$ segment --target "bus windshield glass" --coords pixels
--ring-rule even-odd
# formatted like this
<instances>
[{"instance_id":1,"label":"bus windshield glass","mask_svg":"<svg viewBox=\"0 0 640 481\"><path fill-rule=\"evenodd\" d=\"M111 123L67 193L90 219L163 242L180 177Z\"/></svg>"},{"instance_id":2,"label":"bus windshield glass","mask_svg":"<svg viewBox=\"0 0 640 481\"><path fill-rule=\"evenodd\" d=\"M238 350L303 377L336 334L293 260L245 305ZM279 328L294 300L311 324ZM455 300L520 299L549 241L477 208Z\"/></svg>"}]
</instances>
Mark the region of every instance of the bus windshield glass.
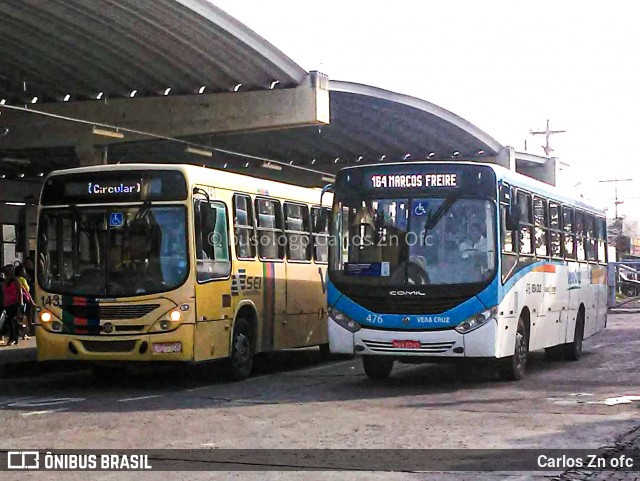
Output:
<instances>
[{"instance_id":1,"label":"bus windshield glass","mask_svg":"<svg viewBox=\"0 0 640 481\"><path fill-rule=\"evenodd\" d=\"M455 194L445 196L429 197L423 196L400 198L351 198L336 202L334 220L334 239L342 239L340 251L332 260L332 277L344 283L383 285L450 285L484 283L494 278L496 265L495 205L493 201L473 198L462 198Z\"/></svg>"},{"instance_id":2,"label":"bus windshield glass","mask_svg":"<svg viewBox=\"0 0 640 481\"><path fill-rule=\"evenodd\" d=\"M103 297L125 297L169 291L183 284L188 273L186 210L183 206L152 206L149 202L135 207L74 207L43 210L40 216L38 238L38 280L43 289L51 293Z\"/></svg>"}]
</instances>

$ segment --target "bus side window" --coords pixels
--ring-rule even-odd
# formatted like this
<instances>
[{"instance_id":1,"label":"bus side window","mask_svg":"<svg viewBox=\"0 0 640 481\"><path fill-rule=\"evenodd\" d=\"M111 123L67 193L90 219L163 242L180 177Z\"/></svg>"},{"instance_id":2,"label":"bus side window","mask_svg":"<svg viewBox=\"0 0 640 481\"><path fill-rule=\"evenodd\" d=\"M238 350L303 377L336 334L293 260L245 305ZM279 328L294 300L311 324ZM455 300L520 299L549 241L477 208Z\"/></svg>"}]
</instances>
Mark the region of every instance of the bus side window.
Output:
<instances>
[{"instance_id":1,"label":"bus side window","mask_svg":"<svg viewBox=\"0 0 640 481\"><path fill-rule=\"evenodd\" d=\"M202 282L229 277L231 270L231 265L229 253L228 232L228 224L225 204L218 202L209 202L201 200L194 201L196 247L196 263L197 281Z\"/></svg>"},{"instance_id":2,"label":"bus side window","mask_svg":"<svg viewBox=\"0 0 640 481\"><path fill-rule=\"evenodd\" d=\"M595 219L593 215L585 215L586 225L586 253L588 261L597 261L597 239L596 230Z\"/></svg>"},{"instance_id":3,"label":"bus side window","mask_svg":"<svg viewBox=\"0 0 640 481\"><path fill-rule=\"evenodd\" d=\"M606 220L602 218L596 218L597 225L598 247L598 262L601 264L606 264L608 259L607 258L607 237Z\"/></svg>"},{"instance_id":4,"label":"bus side window","mask_svg":"<svg viewBox=\"0 0 640 481\"><path fill-rule=\"evenodd\" d=\"M533 209L535 225L535 233L536 255L544 257L549 256L548 241L548 226L547 203L546 199L543 199L538 197L534 197L533 205L534 209Z\"/></svg>"},{"instance_id":5,"label":"bus side window","mask_svg":"<svg viewBox=\"0 0 640 481\"><path fill-rule=\"evenodd\" d=\"M511 253L517 253L516 245L514 241L515 233L507 228L506 222L509 206L511 202L512 187L508 184L500 184L500 191L499 199L500 205L500 226L501 238L502 252Z\"/></svg>"},{"instance_id":6,"label":"bus side window","mask_svg":"<svg viewBox=\"0 0 640 481\"><path fill-rule=\"evenodd\" d=\"M586 234L585 217L584 212L576 211L575 216L575 229L577 244L576 242L577 250L577 259L583 261L587 260L585 244L586 244Z\"/></svg>"},{"instance_id":7,"label":"bus side window","mask_svg":"<svg viewBox=\"0 0 640 481\"><path fill-rule=\"evenodd\" d=\"M257 243L259 256L261 260L282 260L284 257L284 244L281 240L283 231L282 226L282 215L279 201L262 198L258 198L255 202L256 220L258 235Z\"/></svg>"},{"instance_id":8,"label":"bus side window","mask_svg":"<svg viewBox=\"0 0 640 481\"><path fill-rule=\"evenodd\" d=\"M549 202L549 208L550 244L551 256L555 258L562 258L562 249L560 215L560 205L555 202Z\"/></svg>"},{"instance_id":9,"label":"bus side window","mask_svg":"<svg viewBox=\"0 0 640 481\"><path fill-rule=\"evenodd\" d=\"M531 209L531 195L523 192L519 191L517 195L518 203L520 210L521 218L520 216L521 226L518 237L519 243L519 253L522 254L529 255L533 254L533 221Z\"/></svg>"},{"instance_id":10,"label":"bus side window","mask_svg":"<svg viewBox=\"0 0 640 481\"><path fill-rule=\"evenodd\" d=\"M331 218L331 210L328 208L312 207L311 214L313 234L313 252L314 260L319 263L328 263L328 249L329 227L329 222ZM324 218L321 219L322 209L324 212Z\"/></svg>"},{"instance_id":11,"label":"bus side window","mask_svg":"<svg viewBox=\"0 0 640 481\"><path fill-rule=\"evenodd\" d=\"M300 204L296 204L285 202L284 205L285 221L285 225L287 241L287 258L296 261L310 261L311 257L310 240L310 232L309 213L308 206Z\"/></svg>"},{"instance_id":12,"label":"bus side window","mask_svg":"<svg viewBox=\"0 0 640 481\"><path fill-rule=\"evenodd\" d=\"M253 259L255 256L255 248L254 237L255 239L253 220L253 212L251 200L249 196L236 194L234 196L234 224L236 251L237 258L242 259Z\"/></svg>"},{"instance_id":13,"label":"bus side window","mask_svg":"<svg viewBox=\"0 0 640 481\"><path fill-rule=\"evenodd\" d=\"M563 220L562 224L563 228L563 245L566 259L576 259L576 251L575 247L576 243L576 238L574 228L574 212L572 208L567 206L562 206Z\"/></svg>"}]
</instances>

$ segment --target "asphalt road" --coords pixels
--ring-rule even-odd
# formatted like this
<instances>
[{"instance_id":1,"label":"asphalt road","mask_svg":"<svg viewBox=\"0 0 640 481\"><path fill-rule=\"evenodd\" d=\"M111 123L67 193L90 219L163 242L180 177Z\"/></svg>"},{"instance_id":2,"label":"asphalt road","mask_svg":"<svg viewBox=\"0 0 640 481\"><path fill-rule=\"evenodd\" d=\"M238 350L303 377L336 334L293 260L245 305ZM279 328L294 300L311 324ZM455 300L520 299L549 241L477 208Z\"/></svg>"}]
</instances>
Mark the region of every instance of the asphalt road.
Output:
<instances>
[{"instance_id":1,"label":"asphalt road","mask_svg":"<svg viewBox=\"0 0 640 481\"><path fill-rule=\"evenodd\" d=\"M518 383L501 383L490 369L434 365L406 366L397 364L389 381L371 382L364 374L359 359L322 358L316 350L286 352L259 359L256 375L243 383L204 380L196 372L177 368L156 367L137 370L113 384L100 383L86 370L0 380L0 422L4 448L18 449L127 448L384 448L595 448L609 444L619 435L638 424L640 401L614 405L603 404L608 399L626 395L640 395L640 314L610 316L607 329L587 341L580 362L547 362L541 353L531 353L528 376ZM528 479L533 475L388 473L302 473L218 473L214 476L235 479ZM60 473L0 473L0 479L60 479ZM91 479L129 479L133 473L91 473ZM135 474L136 479L167 479L167 472ZM211 473L184 473L183 479L212 479ZM88 479L86 473L67 473L67 479Z\"/></svg>"}]
</instances>

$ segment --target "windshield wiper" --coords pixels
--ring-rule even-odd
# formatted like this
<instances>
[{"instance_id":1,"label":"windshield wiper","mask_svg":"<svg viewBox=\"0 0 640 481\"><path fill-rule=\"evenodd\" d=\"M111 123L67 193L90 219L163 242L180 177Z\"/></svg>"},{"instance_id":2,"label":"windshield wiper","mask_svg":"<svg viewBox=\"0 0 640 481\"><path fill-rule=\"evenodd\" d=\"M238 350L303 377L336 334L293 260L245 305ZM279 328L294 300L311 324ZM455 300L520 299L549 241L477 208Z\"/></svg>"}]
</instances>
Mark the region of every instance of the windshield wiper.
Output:
<instances>
[{"instance_id":1,"label":"windshield wiper","mask_svg":"<svg viewBox=\"0 0 640 481\"><path fill-rule=\"evenodd\" d=\"M425 231L433 229L438 223L441 219L451 207L459 198L457 195L451 195L446 197L444 201L438 208L435 212L429 211L425 225Z\"/></svg>"}]
</instances>

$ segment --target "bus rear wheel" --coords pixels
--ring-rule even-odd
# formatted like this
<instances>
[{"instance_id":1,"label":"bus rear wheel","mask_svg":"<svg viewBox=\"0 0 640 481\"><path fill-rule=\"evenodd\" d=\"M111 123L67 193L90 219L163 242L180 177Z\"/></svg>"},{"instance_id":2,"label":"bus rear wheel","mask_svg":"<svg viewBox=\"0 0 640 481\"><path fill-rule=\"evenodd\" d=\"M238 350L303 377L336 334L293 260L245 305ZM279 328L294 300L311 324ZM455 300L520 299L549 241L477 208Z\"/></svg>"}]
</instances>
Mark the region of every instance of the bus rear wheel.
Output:
<instances>
[{"instance_id":1,"label":"bus rear wheel","mask_svg":"<svg viewBox=\"0 0 640 481\"><path fill-rule=\"evenodd\" d=\"M500 374L502 379L508 381L516 381L522 379L525 375L528 352L528 345L527 334L524 322L521 317L518 322L515 340L514 355L503 360L500 369Z\"/></svg>"},{"instance_id":2,"label":"bus rear wheel","mask_svg":"<svg viewBox=\"0 0 640 481\"><path fill-rule=\"evenodd\" d=\"M368 377L372 379L385 379L389 377L393 367L394 359L386 356L365 355L362 357L363 367L365 372Z\"/></svg>"},{"instance_id":3,"label":"bus rear wheel","mask_svg":"<svg viewBox=\"0 0 640 481\"><path fill-rule=\"evenodd\" d=\"M584 311L580 310L578 316L576 323L573 342L564 345L564 353L567 360L573 361L577 361L581 358L582 351L584 332Z\"/></svg>"},{"instance_id":4,"label":"bus rear wheel","mask_svg":"<svg viewBox=\"0 0 640 481\"><path fill-rule=\"evenodd\" d=\"M231 379L235 381L241 381L248 378L251 373L253 365L254 353L250 323L245 318L238 318L235 323L232 341L232 350L229 362L229 374Z\"/></svg>"}]
</instances>

